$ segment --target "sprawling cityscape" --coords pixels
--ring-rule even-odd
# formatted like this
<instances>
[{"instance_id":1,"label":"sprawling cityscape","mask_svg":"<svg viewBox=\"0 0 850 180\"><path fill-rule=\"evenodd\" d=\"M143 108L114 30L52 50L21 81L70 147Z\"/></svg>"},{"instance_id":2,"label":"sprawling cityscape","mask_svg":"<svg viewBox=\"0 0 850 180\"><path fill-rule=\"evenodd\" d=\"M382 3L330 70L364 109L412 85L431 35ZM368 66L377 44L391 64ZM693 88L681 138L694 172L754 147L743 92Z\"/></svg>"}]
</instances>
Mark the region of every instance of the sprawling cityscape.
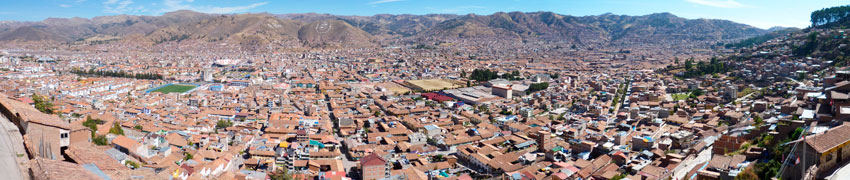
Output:
<instances>
[{"instance_id":1,"label":"sprawling cityscape","mask_svg":"<svg viewBox=\"0 0 850 180\"><path fill-rule=\"evenodd\" d=\"M850 6L825 6L806 13L807 27L759 28L727 20L682 17L664 12L641 15L606 14L581 16L546 11L475 14L436 13L419 15L407 14L345 15L310 13L220 13L188 8L150 15L106 15L89 18L54 17L35 21L0 20L0 121L0 174L6 179L127 179L420 180L443 179L561 180L568 179L619 180L850 179L850 47ZM109 0L101 3L113 11L132 6L132 1ZM367 3L372 6L405 1L386 0ZM686 0L690 2L725 2L708 0Z\"/></svg>"}]
</instances>

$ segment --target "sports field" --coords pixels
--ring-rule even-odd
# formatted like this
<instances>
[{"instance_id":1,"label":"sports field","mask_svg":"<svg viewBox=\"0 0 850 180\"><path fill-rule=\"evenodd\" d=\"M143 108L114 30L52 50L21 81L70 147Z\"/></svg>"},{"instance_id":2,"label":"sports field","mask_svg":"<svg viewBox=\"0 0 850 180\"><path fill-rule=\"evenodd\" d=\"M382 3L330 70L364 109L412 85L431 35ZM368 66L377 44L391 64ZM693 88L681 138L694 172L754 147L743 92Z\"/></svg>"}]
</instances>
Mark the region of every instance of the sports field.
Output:
<instances>
[{"instance_id":1,"label":"sports field","mask_svg":"<svg viewBox=\"0 0 850 180\"><path fill-rule=\"evenodd\" d=\"M396 94L402 94L406 93L410 91L411 90L407 88L398 84L391 82L385 82L387 83L382 83L378 84L378 86L383 87L391 91Z\"/></svg>"},{"instance_id":2,"label":"sports field","mask_svg":"<svg viewBox=\"0 0 850 180\"><path fill-rule=\"evenodd\" d=\"M426 80L410 80L406 82L411 85L415 89L427 91L430 91L446 89L452 89L462 87L451 82L447 80L441 79L428 79Z\"/></svg>"},{"instance_id":3,"label":"sports field","mask_svg":"<svg viewBox=\"0 0 850 180\"><path fill-rule=\"evenodd\" d=\"M198 86L190 85L184 85L176 84L172 84L152 91L150 92L161 92L166 94L169 93L174 92L179 93L183 93L193 89L197 87Z\"/></svg>"}]
</instances>

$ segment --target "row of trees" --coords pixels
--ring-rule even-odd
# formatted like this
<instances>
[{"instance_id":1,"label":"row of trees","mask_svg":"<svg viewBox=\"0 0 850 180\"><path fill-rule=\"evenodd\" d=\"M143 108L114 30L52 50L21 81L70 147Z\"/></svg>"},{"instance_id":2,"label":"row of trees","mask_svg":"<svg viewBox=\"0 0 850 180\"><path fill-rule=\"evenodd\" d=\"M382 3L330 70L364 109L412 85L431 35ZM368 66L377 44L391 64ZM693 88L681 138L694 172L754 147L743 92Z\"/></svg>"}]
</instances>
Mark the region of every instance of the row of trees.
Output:
<instances>
[{"instance_id":1,"label":"row of trees","mask_svg":"<svg viewBox=\"0 0 850 180\"><path fill-rule=\"evenodd\" d=\"M535 83L531 84L527 90L526 89L527 93L531 93L536 92L538 91L547 89L549 87L549 83L547 82L543 82L541 83Z\"/></svg>"},{"instance_id":2,"label":"row of trees","mask_svg":"<svg viewBox=\"0 0 850 180\"><path fill-rule=\"evenodd\" d=\"M480 81L488 81L494 79L499 78L498 72L489 70L490 69L479 70L481 69L476 69L474 70L473 70L469 78L473 80Z\"/></svg>"},{"instance_id":3,"label":"row of trees","mask_svg":"<svg viewBox=\"0 0 850 180\"><path fill-rule=\"evenodd\" d=\"M695 66L693 58L686 60L684 66L685 70L682 76L688 78L700 76L708 74L722 73L729 72L725 64L721 62L716 57L712 57L710 61L707 63L703 61L697 62Z\"/></svg>"},{"instance_id":4,"label":"row of trees","mask_svg":"<svg viewBox=\"0 0 850 180\"><path fill-rule=\"evenodd\" d=\"M811 19L812 27L816 27L831 26L838 24L844 24L850 22L850 5L843 5L845 6L840 6L821 9L822 10L817 10L811 13Z\"/></svg>"},{"instance_id":5,"label":"row of trees","mask_svg":"<svg viewBox=\"0 0 850 180\"><path fill-rule=\"evenodd\" d=\"M154 73L134 73L124 72L123 70L115 71L107 71L90 69L86 71L84 70L75 69L70 72L82 76L103 76L110 77L131 78L140 79L159 80L164 79L162 75Z\"/></svg>"},{"instance_id":6,"label":"row of trees","mask_svg":"<svg viewBox=\"0 0 850 180\"><path fill-rule=\"evenodd\" d=\"M515 70L509 73L504 73L500 75L499 76L499 72L495 71L491 71L490 69L474 69L469 77L469 79L470 79L478 81L488 81L490 80L499 78L511 80L521 80L520 76L520 72ZM462 76L466 76L466 75L465 71L461 73Z\"/></svg>"}]
</instances>

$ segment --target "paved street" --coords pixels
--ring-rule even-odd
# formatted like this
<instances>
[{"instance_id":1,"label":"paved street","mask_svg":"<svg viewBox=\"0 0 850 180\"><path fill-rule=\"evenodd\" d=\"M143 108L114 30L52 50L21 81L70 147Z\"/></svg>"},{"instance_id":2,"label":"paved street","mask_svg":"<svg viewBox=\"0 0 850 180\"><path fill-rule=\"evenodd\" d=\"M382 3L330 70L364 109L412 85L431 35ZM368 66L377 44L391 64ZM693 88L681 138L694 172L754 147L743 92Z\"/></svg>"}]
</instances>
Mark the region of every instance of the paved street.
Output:
<instances>
[{"instance_id":1,"label":"paved street","mask_svg":"<svg viewBox=\"0 0 850 180\"><path fill-rule=\"evenodd\" d=\"M833 180L841 180L850 179L850 162L846 162L837 166L840 166L832 172L829 176L823 177L824 179ZM824 175L818 175L822 177L823 176L827 174L822 174Z\"/></svg>"},{"instance_id":2,"label":"paved street","mask_svg":"<svg viewBox=\"0 0 850 180\"><path fill-rule=\"evenodd\" d=\"M18 140L12 138L20 138L19 134L12 134L15 133L19 133L16 131L9 131L15 129L11 122L4 117L0 115L0 125L2 128L3 132L0 132L0 174L3 174L4 179L25 179L22 172L21 168L18 163L17 158L18 153L23 154L25 152L17 152L17 149L22 145L16 145L16 143L20 143L22 140L18 139Z\"/></svg>"},{"instance_id":3,"label":"paved street","mask_svg":"<svg viewBox=\"0 0 850 180\"><path fill-rule=\"evenodd\" d=\"M712 147L710 147L700 152L695 158L686 160L687 161L681 162L684 164L684 168L677 169L674 173L673 175L673 179L691 179L691 177L685 177L692 169L701 164L710 161L711 157Z\"/></svg>"}]
</instances>

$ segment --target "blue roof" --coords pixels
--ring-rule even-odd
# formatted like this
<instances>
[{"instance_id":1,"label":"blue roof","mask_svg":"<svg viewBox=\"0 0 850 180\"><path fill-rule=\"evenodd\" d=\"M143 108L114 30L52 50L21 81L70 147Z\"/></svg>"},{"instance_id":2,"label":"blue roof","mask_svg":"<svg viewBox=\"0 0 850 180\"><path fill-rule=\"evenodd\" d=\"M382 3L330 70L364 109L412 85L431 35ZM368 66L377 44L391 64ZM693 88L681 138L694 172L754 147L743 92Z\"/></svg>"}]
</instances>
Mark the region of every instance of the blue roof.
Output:
<instances>
[{"instance_id":1,"label":"blue roof","mask_svg":"<svg viewBox=\"0 0 850 180\"><path fill-rule=\"evenodd\" d=\"M309 144L311 145L318 146L320 148L324 148L325 146L325 145L317 141L313 140L309 140Z\"/></svg>"},{"instance_id":2,"label":"blue roof","mask_svg":"<svg viewBox=\"0 0 850 180\"><path fill-rule=\"evenodd\" d=\"M536 143L537 142L531 141L528 141L515 145L517 148L521 148L529 146Z\"/></svg>"},{"instance_id":3,"label":"blue roof","mask_svg":"<svg viewBox=\"0 0 850 180\"><path fill-rule=\"evenodd\" d=\"M435 125L431 124L430 125L426 125L424 128L427 130L432 130L439 129L439 127Z\"/></svg>"},{"instance_id":4,"label":"blue roof","mask_svg":"<svg viewBox=\"0 0 850 180\"><path fill-rule=\"evenodd\" d=\"M89 163L91 164L86 164L82 165L83 167L84 168L90 172L91 172L104 179L105 180L111 180L111 178L102 171L94 164L93 164Z\"/></svg>"},{"instance_id":5,"label":"blue roof","mask_svg":"<svg viewBox=\"0 0 850 180\"><path fill-rule=\"evenodd\" d=\"M122 152L118 151L117 149L111 148L104 151L108 154L107 155L114 159L118 161L121 161L127 159L127 155Z\"/></svg>"}]
</instances>

